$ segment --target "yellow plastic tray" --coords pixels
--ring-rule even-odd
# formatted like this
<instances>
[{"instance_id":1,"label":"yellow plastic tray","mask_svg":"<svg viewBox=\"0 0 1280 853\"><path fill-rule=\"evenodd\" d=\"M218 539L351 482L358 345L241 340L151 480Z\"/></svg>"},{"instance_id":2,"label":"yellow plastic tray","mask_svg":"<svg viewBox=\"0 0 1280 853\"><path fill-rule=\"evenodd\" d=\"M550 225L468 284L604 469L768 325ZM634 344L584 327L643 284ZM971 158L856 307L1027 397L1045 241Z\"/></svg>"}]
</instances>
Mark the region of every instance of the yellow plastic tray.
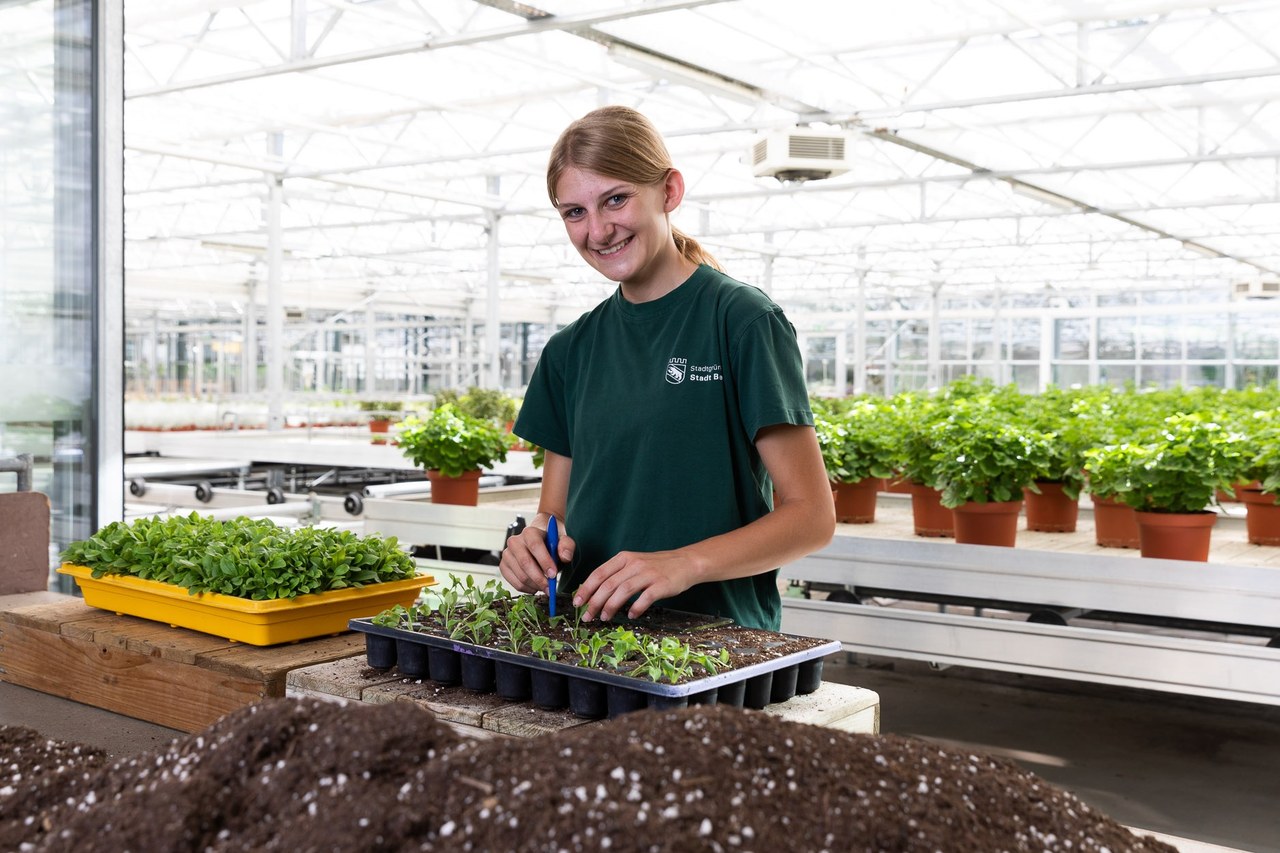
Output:
<instances>
[{"instance_id":1,"label":"yellow plastic tray","mask_svg":"<svg viewBox=\"0 0 1280 853\"><path fill-rule=\"evenodd\" d=\"M423 588L435 582L430 575L420 574L412 578L283 599L256 601L215 593L190 594L180 586L124 575L107 575L93 579L90 568L64 563L58 571L75 578L88 606L166 623L254 645L264 646L345 632L350 619L371 616L398 603L409 607Z\"/></svg>"}]
</instances>

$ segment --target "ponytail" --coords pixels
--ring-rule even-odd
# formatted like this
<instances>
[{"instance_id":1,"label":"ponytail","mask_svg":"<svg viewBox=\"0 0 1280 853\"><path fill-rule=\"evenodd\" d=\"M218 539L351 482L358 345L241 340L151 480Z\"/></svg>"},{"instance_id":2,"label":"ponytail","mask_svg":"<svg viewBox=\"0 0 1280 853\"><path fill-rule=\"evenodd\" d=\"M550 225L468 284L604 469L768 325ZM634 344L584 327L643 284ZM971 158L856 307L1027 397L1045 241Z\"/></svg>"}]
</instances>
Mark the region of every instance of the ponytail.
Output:
<instances>
[{"instance_id":1,"label":"ponytail","mask_svg":"<svg viewBox=\"0 0 1280 853\"><path fill-rule=\"evenodd\" d=\"M686 234L678 228L672 226L672 234L677 250L685 259L697 264L705 264L721 272L725 272L714 256L705 250L698 241Z\"/></svg>"}]
</instances>

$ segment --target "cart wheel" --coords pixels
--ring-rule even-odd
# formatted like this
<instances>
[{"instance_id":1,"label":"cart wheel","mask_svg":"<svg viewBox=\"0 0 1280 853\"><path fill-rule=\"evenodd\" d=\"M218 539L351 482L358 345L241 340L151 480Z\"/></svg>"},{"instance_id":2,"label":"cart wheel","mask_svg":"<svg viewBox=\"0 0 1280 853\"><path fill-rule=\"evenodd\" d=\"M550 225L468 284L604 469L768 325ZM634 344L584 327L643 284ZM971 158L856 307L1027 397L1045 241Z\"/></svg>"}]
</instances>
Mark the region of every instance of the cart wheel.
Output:
<instances>
[{"instance_id":1,"label":"cart wheel","mask_svg":"<svg viewBox=\"0 0 1280 853\"><path fill-rule=\"evenodd\" d=\"M201 503L209 503L213 498L213 485L207 480L202 480L196 485L195 492L195 496Z\"/></svg>"},{"instance_id":2,"label":"cart wheel","mask_svg":"<svg viewBox=\"0 0 1280 853\"><path fill-rule=\"evenodd\" d=\"M352 515L360 515L363 511L363 499L361 494L357 492L352 492L345 497L343 504L345 511Z\"/></svg>"},{"instance_id":3,"label":"cart wheel","mask_svg":"<svg viewBox=\"0 0 1280 853\"><path fill-rule=\"evenodd\" d=\"M131 479L129 486L129 490L132 495L136 497L143 497L147 491L147 485L145 479L140 477Z\"/></svg>"},{"instance_id":4,"label":"cart wheel","mask_svg":"<svg viewBox=\"0 0 1280 853\"><path fill-rule=\"evenodd\" d=\"M842 603L863 604L862 600L855 594L848 590L835 590L828 594L826 600L830 602Z\"/></svg>"},{"instance_id":5,"label":"cart wheel","mask_svg":"<svg viewBox=\"0 0 1280 853\"><path fill-rule=\"evenodd\" d=\"M270 487L267 492L267 503L273 505L285 502L285 496L283 490L279 487Z\"/></svg>"}]
</instances>

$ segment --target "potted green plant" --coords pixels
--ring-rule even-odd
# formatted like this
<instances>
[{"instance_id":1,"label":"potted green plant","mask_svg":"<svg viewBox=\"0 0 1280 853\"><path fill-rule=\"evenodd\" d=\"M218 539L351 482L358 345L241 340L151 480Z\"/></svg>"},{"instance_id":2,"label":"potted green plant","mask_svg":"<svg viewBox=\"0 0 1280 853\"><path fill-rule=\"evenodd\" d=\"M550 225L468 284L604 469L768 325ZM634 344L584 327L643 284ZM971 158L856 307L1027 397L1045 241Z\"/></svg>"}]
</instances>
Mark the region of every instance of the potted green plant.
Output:
<instances>
[{"instance_id":1,"label":"potted green plant","mask_svg":"<svg viewBox=\"0 0 1280 853\"><path fill-rule=\"evenodd\" d=\"M1272 546L1280 545L1280 423L1274 418L1275 410L1267 410L1262 417L1253 418L1242 444L1243 460L1238 482L1234 486L1234 494L1246 507L1246 525L1248 541L1252 544Z\"/></svg>"},{"instance_id":2,"label":"potted green plant","mask_svg":"<svg viewBox=\"0 0 1280 853\"><path fill-rule=\"evenodd\" d=\"M883 479L892 476L894 453L891 431L887 429L881 409L875 400L864 398L853 401L840 413L815 414L815 426L825 468L832 486L838 521L844 523L871 523L875 520L876 497Z\"/></svg>"},{"instance_id":3,"label":"potted green plant","mask_svg":"<svg viewBox=\"0 0 1280 853\"><path fill-rule=\"evenodd\" d=\"M942 505L940 491L937 486L936 466L938 450L935 441L935 425L945 417L945 411L935 400L914 394L903 394L895 397L891 404L891 427L888 432L893 436L893 455L898 480L909 484L914 530L915 535L927 537L954 537L954 515L951 509Z\"/></svg>"},{"instance_id":4,"label":"potted green plant","mask_svg":"<svg viewBox=\"0 0 1280 853\"><path fill-rule=\"evenodd\" d=\"M1126 472L1127 486L1118 496L1137 512L1142 556L1207 561L1211 532L1218 515L1208 510L1218 489L1228 489L1236 482L1245 463L1243 436L1199 413L1180 413L1165 418L1162 425L1132 451Z\"/></svg>"},{"instance_id":5,"label":"potted green plant","mask_svg":"<svg viewBox=\"0 0 1280 853\"><path fill-rule=\"evenodd\" d=\"M935 430L934 474L943 505L952 508L956 515L956 542L1013 546L1016 537L1017 520L1023 504L1023 488L1035 488L1035 479L1048 465L1048 441L1043 434L1016 420L1008 410L980 400L970 405L959 405Z\"/></svg>"},{"instance_id":6,"label":"potted green plant","mask_svg":"<svg viewBox=\"0 0 1280 853\"><path fill-rule=\"evenodd\" d=\"M432 484L432 502L437 503L458 503L475 506L478 502L478 480L482 469L506 460L510 444L509 436L493 421L463 414L455 404L447 403L436 408L425 419L412 417L405 420L398 438L401 452L416 465L425 469Z\"/></svg>"},{"instance_id":7,"label":"potted green plant","mask_svg":"<svg viewBox=\"0 0 1280 853\"><path fill-rule=\"evenodd\" d=\"M1087 486L1093 506L1096 545L1107 547L1138 549L1140 542L1136 516L1133 508L1121 496L1132 488L1129 474L1136 457L1143 453L1142 446L1129 442L1121 442L1084 449L1083 454Z\"/></svg>"},{"instance_id":8,"label":"potted green plant","mask_svg":"<svg viewBox=\"0 0 1280 853\"><path fill-rule=\"evenodd\" d=\"M1088 406L1076 407L1082 396L1077 393L1049 387L1043 394L1027 398L1026 415L1028 423L1046 437L1046 468L1037 474L1034 487L1024 488L1024 496L1028 530L1047 532L1074 532L1078 523L1079 500L1084 480L1082 452L1092 443L1094 423L1087 413Z\"/></svg>"},{"instance_id":9,"label":"potted green plant","mask_svg":"<svg viewBox=\"0 0 1280 853\"><path fill-rule=\"evenodd\" d=\"M360 410L369 414L368 422L370 431L374 436L373 443L378 444L386 443L385 434L389 432L390 426L400 420L400 413L403 409L403 401L393 400L360 400L359 405Z\"/></svg>"}]
</instances>

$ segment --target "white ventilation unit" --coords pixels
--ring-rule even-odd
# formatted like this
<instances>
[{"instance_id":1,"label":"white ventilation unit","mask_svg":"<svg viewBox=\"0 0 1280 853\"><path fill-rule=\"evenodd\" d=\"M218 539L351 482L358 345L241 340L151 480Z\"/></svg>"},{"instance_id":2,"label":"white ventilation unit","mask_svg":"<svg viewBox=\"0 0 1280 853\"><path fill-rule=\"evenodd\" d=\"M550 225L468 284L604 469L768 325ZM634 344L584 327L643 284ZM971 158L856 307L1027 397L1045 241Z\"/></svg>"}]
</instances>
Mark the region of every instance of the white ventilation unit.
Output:
<instances>
[{"instance_id":1,"label":"white ventilation unit","mask_svg":"<svg viewBox=\"0 0 1280 853\"><path fill-rule=\"evenodd\" d=\"M802 128L762 135L754 143L751 150L752 174L757 177L771 177L787 182L825 179L848 172L852 165L852 134L842 131L825 131Z\"/></svg>"},{"instance_id":2,"label":"white ventilation unit","mask_svg":"<svg viewBox=\"0 0 1280 853\"><path fill-rule=\"evenodd\" d=\"M1256 279L1236 283L1233 287L1233 298L1238 299L1280 298L1280 279Z\"/></svg>"}]
</instances>

